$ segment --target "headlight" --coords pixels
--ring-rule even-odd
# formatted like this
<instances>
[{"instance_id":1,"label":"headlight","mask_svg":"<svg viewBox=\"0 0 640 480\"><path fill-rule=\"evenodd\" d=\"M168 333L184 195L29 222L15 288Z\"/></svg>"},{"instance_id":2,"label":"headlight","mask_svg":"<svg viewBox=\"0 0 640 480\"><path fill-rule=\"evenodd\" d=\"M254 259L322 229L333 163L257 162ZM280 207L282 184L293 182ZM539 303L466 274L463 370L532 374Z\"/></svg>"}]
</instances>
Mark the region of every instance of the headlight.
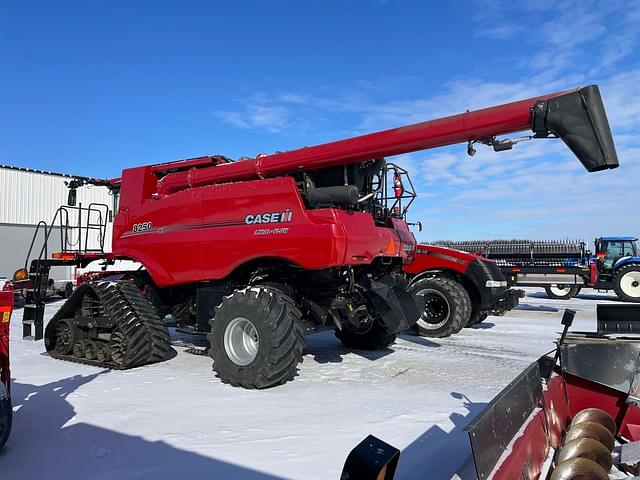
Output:
<instances>
[{"instance_id":1,"label":"headlight","mask_svg":"<svg viewBox=\"0 0 640 480\"><path fill-rule=\"evenodd\" d=\"M503 287L507 287L507 281L487 280L485 284L486 287L491 288Z\"/></svg>"}]
</instances>

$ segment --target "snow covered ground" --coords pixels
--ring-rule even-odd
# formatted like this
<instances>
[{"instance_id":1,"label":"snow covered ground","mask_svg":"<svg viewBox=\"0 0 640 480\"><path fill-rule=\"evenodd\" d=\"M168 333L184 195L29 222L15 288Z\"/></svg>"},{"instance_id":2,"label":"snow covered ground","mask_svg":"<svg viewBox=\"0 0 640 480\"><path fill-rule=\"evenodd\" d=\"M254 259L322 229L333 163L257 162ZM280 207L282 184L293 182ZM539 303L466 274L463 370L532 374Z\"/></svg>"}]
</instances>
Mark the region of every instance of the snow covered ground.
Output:
<instances>
[{"instance_id":1,"label":"snow covered ground","mask_svg":"<svg viewBox=\"0 0 640 480\"><path fill-rule=\"evenodd\" d=\"M22 341L21 334L21 310L15 310L11 330L14 418L14 430L4 453L0 457L0 479L173 479L192 475L213 479L338 479L347 453L370 432L402 450L397 479L449 478L471 452L464 428L521 369L554 347L563 308L578 310L573 330L595 330L595 304L616 301L615 296L584 290L578 298L567 301L549 300L541 289L529 289L519 308L503 317L490 317L483 323L447 339L428 339L406 334L389 350L380 352L350 351L342 347L330 331L307 337L307 349L296 380L266 391L249 391L224 385L213 375L209 357L194 355L177 346L178 355L167 362L126 371L111 371L54 360L45 355L43 343ZM48 304L45 316L49 319L62 302Z\"/></svg>"}]
</instances>

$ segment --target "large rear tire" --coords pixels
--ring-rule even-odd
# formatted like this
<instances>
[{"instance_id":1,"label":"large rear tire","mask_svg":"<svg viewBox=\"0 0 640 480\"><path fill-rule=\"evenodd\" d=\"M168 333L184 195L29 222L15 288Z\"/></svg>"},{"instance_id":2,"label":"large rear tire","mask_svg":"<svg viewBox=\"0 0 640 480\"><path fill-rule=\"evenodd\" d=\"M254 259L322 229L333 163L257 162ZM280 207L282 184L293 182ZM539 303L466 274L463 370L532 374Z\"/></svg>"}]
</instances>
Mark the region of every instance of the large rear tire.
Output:
<instances>
[{"instance_id":1,"label":"large rear tire","mask_svg":"<svg viewBox=\"0 0 640 480\"><path fill-rule=\"evenodd\" d=\"M582 288L574 285L564 285L558 284L544 287L546 293L548 297L554 299L567 300L572 298L580 292L581 289Z\"/></svg>"},{"instance_id":2,"label":"large rear tire","mask_svg":"<svg viewBox=\"0 0 640 480\"><path fill-rule=\"evenodd\" d=\"M304 346L304 337L300 310L292 299L280 291L267 287L248 287L224 298L213 319L210 320L211 330L209 337L210 346L209 353L213 360L213 369L222 382L251 389L255 388L262 389L282 384L294 378L297 374L297 366L302 360L302 353Z\"/></svg>"},{"instance_id":3,"label":"large rear tire","mask_svg":"<svg viewBox=\"0 0 640 480\"><path fill-rule=\"evenodd\" d=\"M432 277L419 280L409 287L409 293L416 295L421 295L425 297L425 310L416 324L416 329L419 335L429 337L447 337L460 331L469 321L472 309L470 297L462 285L453 279L442 277Z\"/></svg>"},{"instance_id":4,"label":"large rear tire","mask_svg":"<svg viewBox=\"0 0 640 480\"><path fill-rule=\"evenodd\" d=\"M619 269L614 278L614 289L618 297L622 300L630 302L640 302L640 264L630 264L624 266Z\"/></svg>"}]
</instances>

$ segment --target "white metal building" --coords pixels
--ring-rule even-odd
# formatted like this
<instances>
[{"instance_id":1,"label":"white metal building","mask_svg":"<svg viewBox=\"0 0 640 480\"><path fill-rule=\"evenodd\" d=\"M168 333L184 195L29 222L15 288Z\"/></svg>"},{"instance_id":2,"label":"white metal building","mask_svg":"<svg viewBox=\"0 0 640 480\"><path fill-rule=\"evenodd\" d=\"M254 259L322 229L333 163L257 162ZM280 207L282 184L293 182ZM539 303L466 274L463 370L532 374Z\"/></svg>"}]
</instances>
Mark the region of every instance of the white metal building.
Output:
<instances>
[{"instance_id":1,"label":"white metal building","mask_svg":"<svg viewBox=\"0 0 640 480\"><path fill-rule=\"evenodd\" d=\"M36 227L42 219L50 226L58 208L67 203L68 190L64 182L73 179L71 175L0 165L0 277L11 277L16 269L24 266L26 258ZM106 204L111 210L113 199L106 187L84 186L77 190L77 205L87 206L91 203ZM60 248L60 227L54 227L47 245L49 255ZM72 278L72 273L70 269L60 267L51 273L51 278ZM44 233L40 230L30 258L37 257L43 245ZM111 223L108 222L104 243L105 252L111 250ZM89 243L99 244L98 231L91 231ZM78 220L69 214L69 224ZM59 215L55 225L60 225Z\"/></svg>"}]
</instances>

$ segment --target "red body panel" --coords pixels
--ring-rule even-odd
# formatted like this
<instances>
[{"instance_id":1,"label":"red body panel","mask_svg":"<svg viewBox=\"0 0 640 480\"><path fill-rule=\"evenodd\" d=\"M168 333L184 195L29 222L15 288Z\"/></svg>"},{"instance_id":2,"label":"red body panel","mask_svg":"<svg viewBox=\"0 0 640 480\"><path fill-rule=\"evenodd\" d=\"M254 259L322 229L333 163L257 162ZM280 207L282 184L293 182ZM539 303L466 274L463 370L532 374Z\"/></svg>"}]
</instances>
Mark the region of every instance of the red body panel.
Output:
<instances>
[{"instance_id":1,"label":"red body panel","mask_svg":"<svg viewBox=\"0 0 640 480\"><path fill-rule=\"evenodd\" d=\"M416 248L415 260L410 264L405 265L404 272L415 275L425 271L439 269L449 269L461 273L465 273L471 262L479 257L469 253L444 247L424 244L418 244Z\"/></svg>"},{"instance_id":2,"label":"red body panel","mask_svg":"<svg viewBox=\"0 0 640 480\"><path fill-rule=\"evenodd\" d=\"M548 448L545 418L545 414L542 408L537 408L528 418L522 428L510 445L510 451L498 463L490 478L494 480L534 479L540 475L542 466L548 454Z\"/></svg>"},{"instance_id":3,"label":"red body panel","mask_svg":"<svg viewBox=\"0 0 640 480\"><path fill-rule=\"evenodd\" d=\"M139 196L137 187L155 183L148 166L125 170L123 174L121 207L114 223L113 252L116 256L129 258L141 262L147 269L159 287L225 278L238 267L256 258L275 258L311 270L347 265L369 264L378 256L395 257L411 262L415 241L405 222L393 218L389 227L376 226L370 214L333 209L306 210L293 177L283 177L186 189L162 198ZM284 220L272 223L247 223L247 218L272 213L286 213ZM149 229L135 232L134 225L150 225Z\"/></svg>"},{"instance_id":4,"label":"red body panel","mask_svg":"<svg viewBox=\"0 0 640 480\"><path fill-rule=\"evenodd\" d=\"M10 320L13 308L13 299L14 293L12 288L5 286L4 290L0 291L0 382L4 383L8 391L10 391L9 346L9 332Z\"/></svg>"},{"instance_id":5,"label":"red body panel","mask_svg":"<svg viewBox=\"0 0 640 480\"><path fill-rule=\"evenodd\" d=\"M571 375L566 375L566 381L568 389L570 411L572 416L581 410L587 408L596 407L609 413L616 422L618 426L618 435L630 441L636 441L640 440L640 408L633 405L625 403L627 395L613 389Z\"/></svg>"}]
</instances>

